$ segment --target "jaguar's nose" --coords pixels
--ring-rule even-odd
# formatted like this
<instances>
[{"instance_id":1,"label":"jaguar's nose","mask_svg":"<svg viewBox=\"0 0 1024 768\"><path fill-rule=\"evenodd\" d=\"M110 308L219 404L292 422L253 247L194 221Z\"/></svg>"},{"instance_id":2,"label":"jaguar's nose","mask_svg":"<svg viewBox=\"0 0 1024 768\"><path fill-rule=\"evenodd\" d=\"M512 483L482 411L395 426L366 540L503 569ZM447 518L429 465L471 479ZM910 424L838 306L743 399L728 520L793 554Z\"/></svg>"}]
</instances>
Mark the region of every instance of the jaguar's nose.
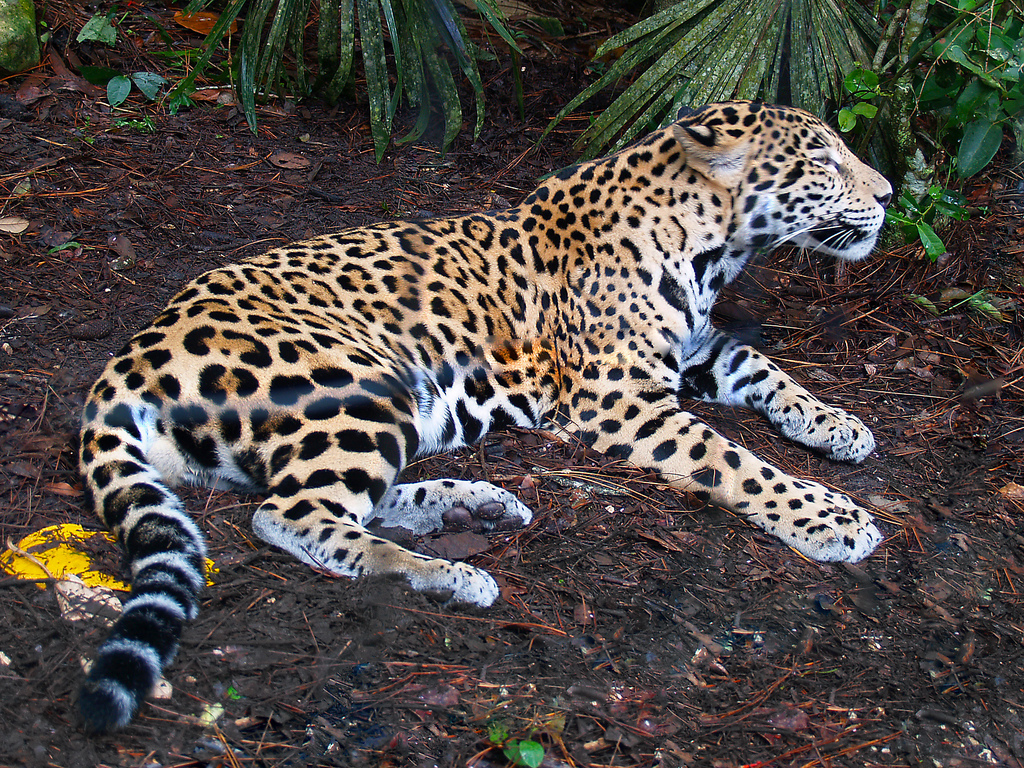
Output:
<instances>
[{"instance_id":1,"label":"jaguar's nose","mask_svg":"<svg viewBox=\"0 0 1024 768\"><path fill-rule=\"evenodd\" d=\"M875 197L878 202L883 208L888 206L888 205L891 200L892 194L891 192L887 192L883 194L876 194Z\"/></svg>"}]
</instances>

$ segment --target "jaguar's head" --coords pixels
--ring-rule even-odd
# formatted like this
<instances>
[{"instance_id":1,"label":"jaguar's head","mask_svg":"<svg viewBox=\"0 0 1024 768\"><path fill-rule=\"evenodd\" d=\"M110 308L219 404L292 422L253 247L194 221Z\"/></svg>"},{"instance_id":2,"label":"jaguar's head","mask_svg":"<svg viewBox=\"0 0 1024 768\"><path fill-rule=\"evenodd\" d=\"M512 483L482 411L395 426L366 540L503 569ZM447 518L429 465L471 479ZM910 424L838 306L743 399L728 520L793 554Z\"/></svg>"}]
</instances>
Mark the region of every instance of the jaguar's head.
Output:
<instances>
[{"instance_id":1,"label":"jaguar's head","mask_svg":"<svg viewBox=\"0 0 1024 768\"><path fill-rule=\"evenodd\" d=\"M893 189L883 176L862 162L832 129L810 113L795 108L762 105L750 102L729 102L707 106L684 114L675 125L675 135L683 147L688 165L726 190L732 204L728 235L729 244L738 250L749 251L789 243L848 260L858 260L870 254L884 220L884 211Z\"/></svg>"}]
</instances>

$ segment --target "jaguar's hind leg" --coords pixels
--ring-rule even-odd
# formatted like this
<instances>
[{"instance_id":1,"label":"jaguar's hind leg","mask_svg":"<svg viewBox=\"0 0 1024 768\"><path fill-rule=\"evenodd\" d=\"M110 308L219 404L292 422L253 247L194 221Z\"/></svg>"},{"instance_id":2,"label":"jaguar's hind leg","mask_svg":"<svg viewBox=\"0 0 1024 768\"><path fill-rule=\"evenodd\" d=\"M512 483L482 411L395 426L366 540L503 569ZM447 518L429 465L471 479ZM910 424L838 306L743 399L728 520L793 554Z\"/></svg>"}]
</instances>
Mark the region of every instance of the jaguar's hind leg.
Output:
<instances>
[{"instance_id":1,"label":"jaguar's hind leg","mask_svg":"<svg viewBox=\"0 0 1024 768\"><path fill-rule=\"evenodd\" d=\"M454 602L486 607L494 603L499 593L498 585L488 573L471 565L418 554L385 539L373 535L343 512L339 513L335 502L315 496L305 496L298 499L269 498L257 510L253 519L254 530L265 540L289 552L311 566L336 574L354 578L373 575L391 575L404 577L413 589L451 597ZM296 506L303 511L296 520Z\"/></svg>"},{"instance_id":2,"label":"jaguar's hind leg","mask_svg":"<svg viewBox=\"0 0 1024 768\"><path fill-rule=\"evenodd\" d=\"M370 533L363 524L373 518L373 510L386 496L398 470L382 453L354 454L339 444L322 441L315 462L294 460L284 465L270 484L270 495L254 514L253 528L263 539L291 553L311 566L344 576L385 575L402 576L417 590L450 595L454 601L485 607L493 604L499 593L496 581L486 572L465 563L455 563L418 554ZM379 430L376 437L377 443L384 442Z\"/></svg>"},{"instance_id":3,"label":"jaguar's hind leg","mask_svg":"<svg viewBox=\"0 0 1024 768\"><path fill-rule=\"evenodd\" d=\"M373 519L385 528L403 527L417 536L444 529L469 530L480 532L515 530L528 524L532 519L532 511L513 494L488 482L446 479L393 485L373 511Z\"/></svg>"}]
</instances>

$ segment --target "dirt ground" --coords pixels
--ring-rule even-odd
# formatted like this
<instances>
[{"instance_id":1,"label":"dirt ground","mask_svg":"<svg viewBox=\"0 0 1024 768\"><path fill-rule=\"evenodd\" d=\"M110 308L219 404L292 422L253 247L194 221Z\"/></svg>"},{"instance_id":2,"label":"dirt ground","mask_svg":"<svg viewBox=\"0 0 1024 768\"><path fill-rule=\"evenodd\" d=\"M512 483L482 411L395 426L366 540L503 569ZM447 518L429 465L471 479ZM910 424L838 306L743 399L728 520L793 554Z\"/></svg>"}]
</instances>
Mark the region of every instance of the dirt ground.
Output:
<instances>
[{"instance_id":1,"label":"dirt ground","mask_svg":"<svg viewBox=\"0 0 1024 768\"><path fill-rule=\"evenodd\" d=\"M73 710L82 665L105 633L99 623L64 620L51 583L0 578L0 766L503 766L524 741L541 745L545 766L1020 766L1024 761L1024 537L1021 533L1024 494L1023 181L1004 161L996 173L967 188L975 216L946 233L950 256L940 265L922 261L913 247L888 248L842 273L803 254L783 254L752 266L719 303L719 322L761 346L818 393L862 416L874 430L880 449L861 466L835 465L788 443L754 415L699 406L708 421L780 467L845 489L876 510L887 538L876 554L856 566L811 563L740 521L636 472L542 433L493 433L479 448L420 462L411 476L487 478L517 492L538 514L527 530L488 539L469 534L434 537L415 546L485 566L501 581L502 597L492 611L455 611L392 582L352 582L320 575L255 539L248 523L254 499L221 492L187 491L187 503L207 532L216 572L167 678L173 695L147 704L136 722L117 736L85 738ZM375 165L364 105L275 104L263 109L255 137L232 106L206 103L172 117L136 95L119 111L75 73L76 61L152 70L157 45L140 16L115 50L66 44L68 17L50 18L57 44L38 71L0 83L0 216L25 218L27 230L0 234L0 531L5 543L59 522L101 527L81 506L74 454L79 407L106 359L186 281L204 270L304 236L388 218L483 210L517 203L540 175L572 162L572 139L586 121L572 120L540 147L533 146L548 120L584 83L587 48L604 31L577 27L558 40L533 29L523 66L527 119L518 118L507 57L486 67L488 113L480 139L464 134L444 158L429 140L394 150ZM1001 321L948 294L951 288L989 292ZM116 547L94 546L98 568L120 573ZM173 30L169 9L154 5L147 10ZM929 298L941 313L928 313L912 296Z\"/></svg>"}]
</instances>

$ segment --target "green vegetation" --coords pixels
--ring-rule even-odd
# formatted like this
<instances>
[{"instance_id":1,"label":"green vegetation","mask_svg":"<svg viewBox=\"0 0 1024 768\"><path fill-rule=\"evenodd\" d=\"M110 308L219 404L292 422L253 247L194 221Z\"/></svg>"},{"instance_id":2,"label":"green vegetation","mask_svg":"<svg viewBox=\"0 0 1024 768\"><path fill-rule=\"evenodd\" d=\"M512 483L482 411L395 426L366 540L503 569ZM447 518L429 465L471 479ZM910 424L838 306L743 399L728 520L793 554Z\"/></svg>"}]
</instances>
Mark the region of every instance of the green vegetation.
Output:
<instances>
[{"instance_id":1,"label":"green vegetation","mask_svg":"<svg viewBox=\"0 0 1024 768\"><path fill-rule=\"evenodd\" d=\"M443 147L447 149L462 127L462 110L456 84L457 73L471 84L475 97L476 118L473 135L478 135L483 119L483 85L477 65L481 52L472 44L451 0L319 0L318 9L316 68L312 71L305 57L305 28L311 23L312 0L229 0L208 36L194 70L171 93L172 106L184 103L194 84L237 17L244 12L245 22L239 46L236 89L248 123L255 130L255 102L272 92L287 92L300 98L317 92L333 103L352 85L357 29L369 104L371 129L378 161L390 142L394 115L402 98L419 113L413 130L399 141L411 141L422 135L429 125L432 105L439 104L445 123ZM492 0L474 0L478 13L511 50L518 50ZM186 11L195 12L208 6L213 0L192 0ZM397 85L391 89L388 63L390 47ZM295 56L292 65L285 66L285 58L289 52Z\"/></svg>"},{"instance_id":2,"label":"green vegetation","mask_svg":"<svg viewBox=\"0 0 1024 768\"><path fill-rule=\"evenodd\" d=\"M529 768L538 768L544 759L544 747L539 743L531 739L519 739L511 738L506 724L501 721L493 721L488 724L488 741L495 746L501 748L504 755L512 766L525 766Z\"/></svg>"},{"instance_id":3,"label":"green vegetation","mask_svg":"<svg viewBox=\"0 0 1024 768\"><path fill-rule=\"evenodd\" d=\"M793 102L820 114L827 100L840 98L844 73L867 58L882 31L857 0L704 0L686 0L674 4L605 41L594 55L603 75L571 101L556 117L551 127L592 96L638 69L644 70L592 124L579 141L584 158L593 158L607 147L619 148L641 133L672 121L682 106L739 98L778 101L781 93L790 93ZM614 56L618 48L624 51L605 68L604 58ZM801 45L791 44L791 40L807 41Z\"/></svg>"},{"instance_id":4,"label":"green vegetation","mask_svg":"<svg viewBox=\"0 0 1024 768\"><path fill-rule=\"evenodd\" d=\"M121 106L128 97L134 85L148 100L153 101L157 99L160 89L168 82L161 75L144 71L132 73L127 76L109 67L83 66L79 69L83 77L94 85L106 86L108 101L111 107ZM106 14L97 13L87 21L77 36L78 42L86 41L103 43L109 45L115 44L117 32L115 28L114 18L119 11L116 7Z\"/></svg>"}]
</instances>

